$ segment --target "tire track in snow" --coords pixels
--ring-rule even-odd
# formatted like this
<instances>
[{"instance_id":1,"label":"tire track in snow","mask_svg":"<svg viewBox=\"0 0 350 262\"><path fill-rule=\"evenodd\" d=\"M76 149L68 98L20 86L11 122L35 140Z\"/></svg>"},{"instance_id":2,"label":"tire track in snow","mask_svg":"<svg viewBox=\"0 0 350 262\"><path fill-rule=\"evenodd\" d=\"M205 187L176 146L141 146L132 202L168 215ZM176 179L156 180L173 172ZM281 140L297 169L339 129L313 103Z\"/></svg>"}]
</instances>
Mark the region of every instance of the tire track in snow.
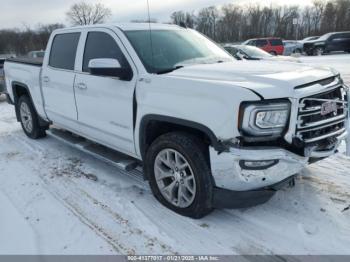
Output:
<instances>
[{"instance_id":1,"label":"tire track in snow","mask_svg":"<svg viewBox=\"0 0 350 262\"><path fill-rule=\"evenodd\" d=\"M152 237L148 235L140 229L132 226L128 220L113 210L108 206L104 204L79 187L74 181L74 177L64 176L58 178L53 181L47 177L52 177L53 169L46 162L47 153L45 152L45 148L31 141L24 141L16 136L14 138L29 150L40 158L42 162L39 169L35 167L40 177L46 185L46 189L59 201L85 224L101 237L103 237L108 243L112 245L115 250L124 254L132 255L136 253L151 252L155 251L159 253L159 249L165 254L177 254L167 245L159 241L156 237ZM117 229L118 225L123 230L120 232L113 232L107 227L98 223L105 220L113 216L113 222ZM144 243L145 248L139 247L136 244L134 248L130 248L135 244L131 243L127 246L122 243L119 239L126 239L126 234L129 239L134 239L134 242ZM57 158L63 171L69 160ZM104 219L93 217L91 213L99 213ZM74 173L83 172L79 168L76 170L66 170ZM42 173L43 166L47 166L45 171L47 173ZM87 204L84 207L83 203Z\"/></svg>"}]
</instances>

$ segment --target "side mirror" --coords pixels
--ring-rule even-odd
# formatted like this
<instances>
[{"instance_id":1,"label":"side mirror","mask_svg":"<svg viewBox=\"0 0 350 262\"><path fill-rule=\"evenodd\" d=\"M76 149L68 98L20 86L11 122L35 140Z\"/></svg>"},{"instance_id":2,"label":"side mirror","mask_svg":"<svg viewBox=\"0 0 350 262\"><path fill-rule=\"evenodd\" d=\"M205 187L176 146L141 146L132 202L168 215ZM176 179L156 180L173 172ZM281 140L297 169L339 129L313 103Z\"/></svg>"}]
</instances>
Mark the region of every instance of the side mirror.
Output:
<instances>
[{"instance_id":1,"label":"side mirror","mask_svg":"<svg viewBox=\"0 0 350 262\"><path fill-rule=\"evenodd\" d=\"M117 77L121 79L122 80L128 80L128 81L132 79L132 71L130 67L122 67L120 63L117 59L103 58L99 58L101 59L94 59L90 60L88 66L89 70L92 75Z\"/></svg>"},{"instance_id":2,"label":"side mirror","mask_svg":"<svg viewBox=\"0 0 350 262\"><path fill-rule=\"evenodd\" d=\"M247 55L246 55L240 51L236 53L238 54L237 55L240 59L241 60L247 60L248 59Z\"/></svg>"}]
</instances>

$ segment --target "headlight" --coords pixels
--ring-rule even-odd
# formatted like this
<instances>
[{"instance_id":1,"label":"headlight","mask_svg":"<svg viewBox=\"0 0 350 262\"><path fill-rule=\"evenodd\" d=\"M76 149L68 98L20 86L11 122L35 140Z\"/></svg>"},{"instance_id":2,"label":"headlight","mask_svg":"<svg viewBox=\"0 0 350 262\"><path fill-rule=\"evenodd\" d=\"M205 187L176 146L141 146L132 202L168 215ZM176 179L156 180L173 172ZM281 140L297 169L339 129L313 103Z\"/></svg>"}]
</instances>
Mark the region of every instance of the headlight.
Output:
<instances>
[{"instance_id":1,"label":"headlight","mask_svg":"<svg viewBox=\"0 0 350 262\"><path fill-rule=\"evenodd\" d=\"M241 114L243 114L241 122L241 131L251 136L273 136L275 137L281 135L287 124L289 118L290 112L290 102L264 102L262 103L243 104L241 108Z\"/></svg>"}]
</instances>

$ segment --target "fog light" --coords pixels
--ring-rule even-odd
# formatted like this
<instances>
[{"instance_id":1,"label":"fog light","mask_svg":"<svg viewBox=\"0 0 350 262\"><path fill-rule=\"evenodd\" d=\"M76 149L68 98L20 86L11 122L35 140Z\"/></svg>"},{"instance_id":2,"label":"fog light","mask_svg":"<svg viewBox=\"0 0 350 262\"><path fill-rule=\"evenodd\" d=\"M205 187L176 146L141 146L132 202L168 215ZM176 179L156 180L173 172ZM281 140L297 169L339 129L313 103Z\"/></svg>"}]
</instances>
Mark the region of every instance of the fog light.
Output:
<instances>
[{"instance_id":1,"label":"fog light","mask_svg":"<svg viewBox=\"0 0 350 262\"><path fill-rule=\"evenodd\" d=\"M269 168L275 165L280 161L278 160L271 160L255 161L251 161L241 160L239 163L242 169L251 170L264 170Z\"/></svg>"}]
</instances>

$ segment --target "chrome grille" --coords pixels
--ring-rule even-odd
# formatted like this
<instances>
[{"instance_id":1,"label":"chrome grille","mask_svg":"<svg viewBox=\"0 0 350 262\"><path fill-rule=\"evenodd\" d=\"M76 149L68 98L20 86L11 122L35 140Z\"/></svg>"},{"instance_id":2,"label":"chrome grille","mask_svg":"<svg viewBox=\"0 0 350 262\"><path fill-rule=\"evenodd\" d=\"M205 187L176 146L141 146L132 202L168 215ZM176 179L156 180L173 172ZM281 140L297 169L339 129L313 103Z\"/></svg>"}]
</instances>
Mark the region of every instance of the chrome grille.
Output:
<instances>
[{"instance_id":1,"label":"chrome grille","mask_svg":"<svg viewBox=\"0 0 350 262\"><path fill-rule=\"evenodd\" d=\"M346 131L345 123L347 114L347 104L345 100L345 94L343 86L338 86L326 92L301 99L299 102L299 108L297 126L297 137L305 143L313 143L325 139L334 137L339 135ZM323 108L325 103L333 103L334 107L330 112L323 113Z\"/></svg>"}]
</instances>

